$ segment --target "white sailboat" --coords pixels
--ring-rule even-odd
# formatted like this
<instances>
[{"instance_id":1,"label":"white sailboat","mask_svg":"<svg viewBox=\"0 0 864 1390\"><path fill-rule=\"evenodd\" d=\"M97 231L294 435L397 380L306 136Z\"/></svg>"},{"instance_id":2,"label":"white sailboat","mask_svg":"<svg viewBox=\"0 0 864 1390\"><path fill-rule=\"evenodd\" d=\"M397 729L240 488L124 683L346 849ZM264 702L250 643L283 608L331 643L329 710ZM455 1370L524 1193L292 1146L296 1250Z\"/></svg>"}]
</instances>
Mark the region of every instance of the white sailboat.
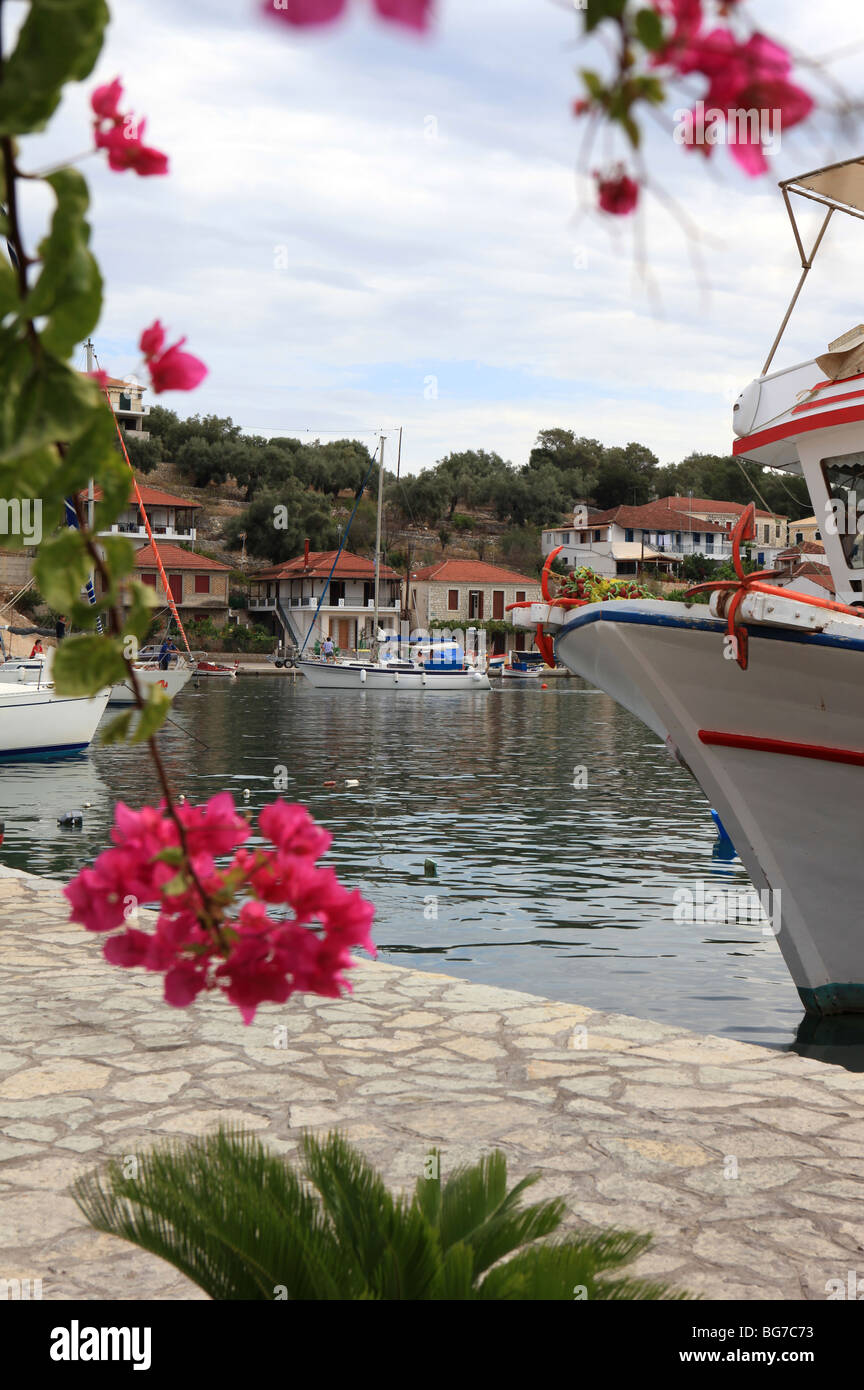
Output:
<instances>
[{"instance_id":1,"label":"white sailboat","mask_svg":"<svg viewBox=\"0 0 864 1390\"><path fill-rule=\"evenodd\" d=\"M108 690L95 697L68 697L58 695L51 684L40 685L24 680L0 684L0 759L34 759L59 757L82 752L90 745L108 701Z\"/></svg>"},{"instance_id":2,"label":"white sailboat","mask_svg":"<svg viewBox=\"0 0 864 1390\"><path fill-rule=\"evenodd\" d=\"M864 870L860 826L864 779L864 325L832 343L829 352L784 370L769 372L774 353L828 223L836 210L861 217L864 206L864 158L812 172L781 184L805 271L762 372L739 397L733 412L736 456L804 477L821 528L838 604L785 586L774 573L744 575L740 547L752 534L752 508L741 517L733 539L738 579L714 585L709 605L640 599L583 604L559 599L514 612L514 623L541 628L554 639L555 656L574 672L603 689L647 724L692 772L725 826L756 888L767 894L768 917L807 1012L818 1015L864 1012L864 933L861 922ZM828 209L811 255L804 252L790 196L796 193Z\"/></svg>"},{"instance_id":3,"label":"white sailboat","mask_svg":"<svg viewBox=\"0 0 864 1390\"><path fill-rule=\"evenodd\" d=\"M377 656L369 661L340 661L299 657L295 665L312 685L324 689L387 691L420 691L431 692L492 689L487 674L469 662L463 649L453 642L431 640L402 642L392 635L379 633L379 586L383 495L383 469L385 440L383 434L380 439L374 582L374 631Z\"/></svg>"}]
</instances>

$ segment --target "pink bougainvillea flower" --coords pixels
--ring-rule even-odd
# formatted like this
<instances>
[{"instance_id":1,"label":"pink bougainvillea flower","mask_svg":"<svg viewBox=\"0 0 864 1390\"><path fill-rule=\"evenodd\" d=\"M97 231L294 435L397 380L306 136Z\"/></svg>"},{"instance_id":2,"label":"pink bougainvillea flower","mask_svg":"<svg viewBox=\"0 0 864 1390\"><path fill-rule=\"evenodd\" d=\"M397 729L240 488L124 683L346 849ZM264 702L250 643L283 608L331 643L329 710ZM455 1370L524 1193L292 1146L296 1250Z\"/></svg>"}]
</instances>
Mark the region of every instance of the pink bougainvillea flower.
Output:
<instances>
[{"instance_id":1,"label":"pink bougainvillea flower","mask_svg":"<svg viewBox=\"0 0 864 1390\"><path fill-rule=\"evenodd\" d=\"M181 350L186 338L181 339L171 347L164 349L165 331L157 319L151 326L143 331L139 344L150 371L152 388L156 394L169 390L191 390L198 386L208 372L206 365L198 358Z\"/></svg>"},{"instance_id":2,"label":"pink bougainvillea flower","mask_svg":"<svg viewBox=\"0 0 864 1390\"><path fill-rule=\"evenodd\" d=\"M261 10L265 14L298 27L330 22L340 17L347 7L347 0L261 0Z\"/></svg>"},{"instance_id":3,"label":"pink bougainvillea flower","mask_svg":"<svg viewBox=\"0 0 864 1390\"><path fill-rule=\"evenodd\" d=\"M432 8L432 0L374 0L376 10L383 18L395 21L404 25L421 31L427 29L431 20Z\"/></svg>"},{"instance_id":4,"label":"pink bougainvillea flower","mask_svg":"<svg viewBox=\"0 0 864 1390\"><path fill-rule=\"evenodd\" d=\"M109 166L112 170L120 172L131 169L141 176L166 175L169 167L167 155L144 144L142 137L146 121L135 122L131 117L123 117L104 132L97 128L95 137L97 147L107 151Z\"/></svg>"},{"instance_id":5,"label":"pink bougainvillea flower","mask_svg":"<svg viewBox=\"0 0 864 1390\"><path fill-rule=\"evenodd\" d=\"M101 389L105 390L109 383L109 377L106 371L99 369L86 374L95 380Z\"/></svg>"},{"instance_id":6,"label":"pink bougainvillea flower","mask_svg":"<svg viewBox=\"0 0 864 1390\"><path fill-rule=\"evenodd\" d=\"M113 82L95 89L91 96L91 104L94 114L94 137L96 148L107 151L109 167L115 171L132 170L142 177L164 175L168 173L168 158L164 153L142 143L146 121L120 111L119 105L123 92L121 80L117 77Z\"/></svg>"},{"instance_id":7,"label":"pink bougainvillea flower","mask_svg":"<svg viewBox=\"0 0 864 1390\"><path fill-rule=\"evenodd\" d=\"M331 22L341 17L347 9L347 0L261 0L261 13L296 27L302 27ZM373 0L375 9L381 17L420 31L425 30L430 23L434 0Z\"/></svg>"},{"instance_id":8,"label":"pink bougainvillea flower","mask_svg":"<svg viewBox=\"0 0 864 1390\"><path fill-rule=\"evenodd\" d=\"M250 1024L262 1002L284 1003L299 990L335 999L352 988L345 973L354 963L350 952L358 946L376 954L370 931L375 909L357 890L349 891L331 870L315 862L331 843L330 834L315 823L304 807L277 802L261 811L259 829L271 847L247 846L251 829L228 793L219 793L203 806L181 806L171 815L163 805L135 810L118 803L110 848L65 888L73 919L91 930L109 933L102 953L110 963L126 968L142 968L163 974L165 1002L178 1007L188 1007L202 991L220 990ZM153 932L130 924L127 908L154 901L160 907ZM157 322L141 337L147 348L161 353L165 336ZM226 868L215 863L234 852Z\"/></svg>"},{"instance_id":9,"label":"pink bougainvillea flower","mask_svg":"<svg viewBox=\"0 0 864 1390\"><path fill-rule=\"evenodd\" d=\"M142 332L139 342L139 348L146 359L150 359L160 354L164 348L166 333L158 318L150 327Z\"/></svg>"},{"instance_id":10,"label":"pink bougainvillea flower","mask_svg":"<svg viewBox=\"0 0 864 1390\"><path fill-rule=\"evenodd\" d=\"M120 118L119 104L123 92L123 88L119 78L115 78L112 82L95 89L91 96L91 107L95 115L101 120L112 120Z\"/></svg>"},{"instance_id":11,"label":"pink bougainvillea flower","mask_svg":"<svg viewBox=\"0 0 864 1390\"><path fill-rule=\"evenodd\" d=\"M615 216L628 215L634 211L638 203L639 195L639 184L624 173L620 166L614 173L604 176L594 173L597 184L598 205L602 211Z\"/></svg>"}]
</instances>

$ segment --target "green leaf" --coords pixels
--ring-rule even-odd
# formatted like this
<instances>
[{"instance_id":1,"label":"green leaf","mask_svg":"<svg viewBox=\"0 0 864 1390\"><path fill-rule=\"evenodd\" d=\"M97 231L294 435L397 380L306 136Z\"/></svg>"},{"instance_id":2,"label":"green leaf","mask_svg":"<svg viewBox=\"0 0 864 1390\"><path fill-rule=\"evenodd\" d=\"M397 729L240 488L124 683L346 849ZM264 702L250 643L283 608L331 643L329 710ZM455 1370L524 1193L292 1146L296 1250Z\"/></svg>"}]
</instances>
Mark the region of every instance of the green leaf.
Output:
<instances>
[{"instance_id":1,"label":"green leaf","mask_svg":"<svg viewBox=\"0 0 864 1390\"><path fill-rule=\"evenodd\" d=\"M126 710L111 720L102 732L100 742L107 746L125 742L129 735L133 714L133 710Z\"/></svg>"},{"instance_id":2,"label":"green leaf","mask_svg":"<svg viewBox=\"0 0 864 1390\"><path fill-rule=\"evenodd\" d=\"M7 385L4 380L4 398L0 404L0 463L16 461L29 453L61 441L67 443L76 439L90 424L95 410L103 408L96 383L91 379L78 373L57 358L46 355L38 362L33 360L26 347L21 346L30 360L21 376Z\"/></svg>"},{"instance_id":3,"label":"green leaf","mask_svg":"<svg viewBox=\"0 0 864 1390\"><path fill-rule=\"evenodd\" d=\"M96 261L89 249L90 229L85 217L89 202L86 182L77 170L63 169L45 179L54 190L57 202L50 233L39 245L38 253L42 263L42 270L23 307L23 313L28 319L46 318L39 334L47 350L62 358L70 357L78 343L87 338L98 322L102 299L102 278Z\"/></svg>"},{"instance_id":4,"label":"green leaf","mask_svg":"<svg viewBox=\"0 0 864 1390\"><path fill-rule=\"evenodd\" d=\"M140 743L155 734L165 721L172 703L170 698L164 690L157 685L148 686L147 698L144 708L140 713L131 739L132 743Z\"/></svg>"},{"instance_id":5,"label":"green leaf","mask_svg":"<svg viewBox=\"0 0 864 1390\"><path fill-rule=\"evenodd\" d=\"M20 31L16 48L6 60L0 90L0 136L29 133L44 128L59 102L64 84L72 80L81 81L92 71L101 49L109 14L105 0L31 0L29 13Z\"/></svg>"},{"instance_id":6,"label":"green leaf","mask_svg":"<svg viewBox=\"0 0 864 1390\"><path fill-rule=\"evenodd\" d=\"M53 677L58 693L75 696L93 695L125 679L127 670L117 639L103 635L85 634L66 638L57 649L53 665Z\"/></svg>"},{"instance_id":7,"label":"green leaf","mask_svg":"<svg viewBox=\"0 0 864 1390\"><path fill-rule=\"evenodd\" d=\"M580 75L591 97L596 100L601 101L605 101L608 96L608 91L602 80L598 74L590 70L581 70Z\"/></svg>"},{"instance_id":8,"label":"green leaf","mask_svg":"<svg viewBox=\"0 0 864 1390\"><path fill-rule=\"evenodd\" d=\"M664 36L662 23L659 16L655 10L650 8L641 9L636 15L635 20L636 33L643 46L651 51L656 51L664 46Z\"/></svg>"},{"instance_id":9,"label":"green leaf","mask_svg":"<svg viewBox=\"0 0 864 1390\"><path fill-rule=\"evenodd\" d=\"M79 532L73 528L66 528L56 536L43 541L33 567L37 586L46 602L56 611L68 613L74 604L80 600L81 589L86 585L91 570L91 562Z\"/></svg>"}]
</instances>

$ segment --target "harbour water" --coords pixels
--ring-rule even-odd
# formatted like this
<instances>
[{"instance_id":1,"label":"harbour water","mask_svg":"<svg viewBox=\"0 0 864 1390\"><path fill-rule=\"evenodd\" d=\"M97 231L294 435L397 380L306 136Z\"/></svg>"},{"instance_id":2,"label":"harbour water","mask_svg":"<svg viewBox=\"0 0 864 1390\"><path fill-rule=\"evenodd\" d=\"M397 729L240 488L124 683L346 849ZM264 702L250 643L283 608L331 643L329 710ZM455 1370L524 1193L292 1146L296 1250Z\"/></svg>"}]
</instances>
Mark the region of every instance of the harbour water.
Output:
<instances>
[{"instance_id":1,"label":"harbour water","mask_svg":"<svg viewBox=\"0 0 864 1390\"><path fill-rule=\"evenodd\" d=\"M375 934L383 959L778 1047L790 1046L802 1015L798 998L769 929L757 917L749 881L739 861L716 857L716 833L703 794L652 733L605 695L576 679L550 682L548 690L514 685L478 694L354 693L315 691L303 680L243 678L184 690L162 737L165 761L177 789L196 802L226 788L254 812L275 795L274 778L283 777L286 798L301 801L335 834L331 860L346 883L360 887L377 906ZM0 816L7 825L1 860L11 866L66 879L105 847L117 799L136 806L159 796L146 750L96 747L87 758L0 768ZM83 809L82 828L59 828L58 816Z\"/></svg>"}]
</instances>

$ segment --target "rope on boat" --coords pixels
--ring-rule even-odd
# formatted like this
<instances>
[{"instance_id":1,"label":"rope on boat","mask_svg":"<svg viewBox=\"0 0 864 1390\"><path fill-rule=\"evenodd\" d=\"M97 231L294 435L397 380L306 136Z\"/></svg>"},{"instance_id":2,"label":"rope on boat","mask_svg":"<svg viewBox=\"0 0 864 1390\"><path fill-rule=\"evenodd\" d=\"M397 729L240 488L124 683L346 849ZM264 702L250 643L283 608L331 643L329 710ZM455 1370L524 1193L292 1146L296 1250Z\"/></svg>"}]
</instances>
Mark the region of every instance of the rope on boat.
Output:
<instances>
[{"instance_id":1,"label":"rope on boat","mask_svg":"<svg viewBox=\"0 0 864 1390\"><path fill-rule=\"evenodd\" d=\"M726 607L727 635L735 639L735 658L742 671L748 668L749 631L738 619L738 612L745 597L752 592L791 599L795 602L861 619L863 611L841 603L764 582L766 578L774 577L779 571L773 570L755 571L748 575L744 573L740 550L742 541L755 540L755 504L750 502L742 513L732 533L733 563L738 579L709 581L692 587L686 591L686 597L699 592L724 592L732 594Z\"/></svg>"}]
</instances>

